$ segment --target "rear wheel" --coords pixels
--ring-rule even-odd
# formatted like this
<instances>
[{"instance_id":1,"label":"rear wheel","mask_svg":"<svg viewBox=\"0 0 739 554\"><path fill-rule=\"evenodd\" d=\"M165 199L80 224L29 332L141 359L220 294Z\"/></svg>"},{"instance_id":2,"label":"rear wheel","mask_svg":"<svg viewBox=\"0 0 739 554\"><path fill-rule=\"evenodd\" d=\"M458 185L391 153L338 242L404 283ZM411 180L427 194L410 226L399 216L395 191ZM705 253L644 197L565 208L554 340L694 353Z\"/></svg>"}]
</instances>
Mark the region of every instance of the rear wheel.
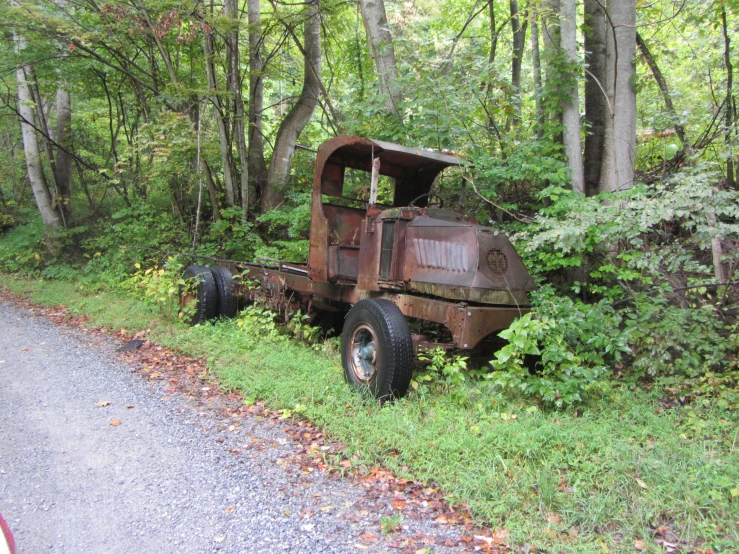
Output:
<instances>
[{"instance_id":1,"label":"rear wheel","mask_svg":"<svg viewBox=\"0 0 739 554\"><path fill-rule=\"evenodd\" d=\"M192 307L192 315L187 316L191 325L197 325L215 317L218 312L218 292L215 280L209 268L202 266L188 266L184 272L183 278L191 284L180 289L180 296L179 300L181 308Z\"/></svg>"},{"instance_id":2,"label":"rear wheel","mask_svg":"<svg viewBox=\"0 0 739 554\"><path fill-rule=\"evenodd\" d=\"M346 381L358 389L368 391L377 399L383 401L404 396L410 383L413 367L413 349L411 336L406 319L395 304L385 299L365 299L353 306L346 318L342 334L342 363Z\"/></svg>"},{"instance_id":3,"label":"rear wheel","mask_svg":"<svg viewBox=\"0 0 739 554\"><path fill-rule=\"evenodd\" d=\"M235 317L237 310L237 299L233 292L233 277L231 272L228 268L221 266L214 266L209 268L215 281L218 297L218 306L217 315L224 317L231 318Z\"/></svg>"}]
</instances>

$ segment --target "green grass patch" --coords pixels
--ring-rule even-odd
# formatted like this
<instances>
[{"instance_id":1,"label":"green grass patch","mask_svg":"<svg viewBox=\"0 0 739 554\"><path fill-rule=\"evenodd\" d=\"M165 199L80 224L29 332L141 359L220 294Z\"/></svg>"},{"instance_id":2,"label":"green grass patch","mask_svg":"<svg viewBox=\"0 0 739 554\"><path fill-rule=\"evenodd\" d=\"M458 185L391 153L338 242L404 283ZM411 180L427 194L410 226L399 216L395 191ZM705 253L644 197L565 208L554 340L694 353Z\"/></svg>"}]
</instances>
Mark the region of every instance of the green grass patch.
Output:
<instances>
[{"instance_id":1,"label":"green grass patch","mask_svg":"<svg viewBox=\"0 0 739 554\"><path fill-rule=\"evenodd\" d=\"M439 485L451 502L467 504L475 516L493 528L507 528L513 542L559 552L632 551L636 540L645 541L648 550L660 551L650 532L663 525L687 540L703 539L702 548L731 552L739 542L739 428L736 414L699 401L667 410L655 395L614 385L606 396L566 411L544 410L534 402L492 396L484 385L467 383L462 394L429 394L412 396L381 408L344 385L339 355L331 344L307 346L281 336L267 336L250 327L226 321L191 328L166 319L134 297L71 282L22 280L2 275L0 284L41 304L65 304L75 313L86 313L95 325L132 330L151 329L151 340L206 359L225 387L236 389L249 398L264 399L273 409L285 409L308 418L346 444L349 455L357 454L361 465L383 464L403 476Z\"/></svg>"}]
</instances>

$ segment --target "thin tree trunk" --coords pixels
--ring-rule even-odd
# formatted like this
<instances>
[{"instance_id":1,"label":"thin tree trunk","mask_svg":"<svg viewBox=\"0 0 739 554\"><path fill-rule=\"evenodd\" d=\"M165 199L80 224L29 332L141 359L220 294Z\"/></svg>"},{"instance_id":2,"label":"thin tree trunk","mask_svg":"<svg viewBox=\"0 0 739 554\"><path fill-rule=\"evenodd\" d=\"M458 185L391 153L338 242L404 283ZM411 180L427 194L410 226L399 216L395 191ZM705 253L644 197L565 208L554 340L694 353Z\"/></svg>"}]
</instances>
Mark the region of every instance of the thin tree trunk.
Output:
<instances>
[{"instance_id":1,"label":"thin tree trunk","mask_svg":"<svg viewBox=\"0 0 739 554\"><path fill-rule=\"evenodd\" d=\"M722 283L726 283L726 276L722 262L723 250L720 236L714 236L711 241L712 261L714 269L714 274L717 282ZM716 233L717 223L717 217L712 208L707 211L707 222L714 230Z\"/></svg>"},{"instance_id":2,"label":"thin tree trunk","mask_svg":"<svg viewBox=\"0 0 739 554\"><path fill-rule=\"evenodd\" d=\"M214 107L218 131L221 157L226 195L226 200L229 206L235 205L237 200L235 188L236 179L233 170L233 166L231 148L231 142L229 136L229 126L218 91L214 60L213 36L212 32L204 32L204 43L205 65L211 101Z\"/></svg>"},{"instance_id":3,"label":"thin tree trunk","mask_svg":"<svg viewBox=\"0 0 739 554\"><path fill-rule=\"evenodd\" d=\"M571 174L573 191L584 194L585 190L584 181L584 174L580 134L580 127L579 104L577 74L573 71L577 64L576 17L575 0L561 0L560 20L561 48L566 61L567 71L563 92L562 110L563 118L563 136L564 148Z\"/></svg>"},{"instance_id":4,"label":"thin tree trunk","mask_svg":"<svg viewBox=\"0 0 739 554\"><path fill-rule=\"evenodd\" d=\"M249 186L249 168L248 153L246 144L245 121L245 114L241 86L241 74L239 60L239 21L238 0L225 0L225 11L231 22L231 33L227 33L228 65L228 86L233 99L234 109L234 118L233 129L240 165L240 180L243 217L246 219L250 201Z\"/></svg>"},{"instance_id":5,"label":"thin tree trunk","mask_svg":"<svg viewBox=\"0 0 739 554\"><path fill-rule=\"evenodd\" d=\"M371 53L376 65L381 93L386 99L386 106L389 112L397 115L399 104L403 98L397 82L398 76L396 61L391 34L388 25L384 0L360 0L360 6Z\"/></svg>"},{"instance_id":6,"label":"thin tree trunk","mask_svg":"<svg viewBox=\"0 0 739 554\"><path fill-rule=\"evenodd\" d=\"M56 104L57 120L55 141L62 148L56 148L56 176L58 191L61 196L60 200L66 221L70 220L72 212L71 200L72 196L72 184L73 172L72 163L71 125L72 110L70 96L65 87L65 83L61 73L61 69L57 67L57 75L60 81L56 94ZM65 11L67 4L67 0L55 0L56 5Z\"/></svg>"},{"instance_id":7,"label":"thin tree trunk","mask_svg":"<svg viewBox=\"0 0 739 554\"><path fill-rule=\"evenodd\" d=\"M506 133L510 130L511 126L517 126L521 120L521 70L525 41L525 37L528 23L525 19L523 25L521 25L521 14L520 14L517 0L510 0L510 6L512 38L511 86L513 97L513 103L514 111L513 115L508 117L506 123Z\"/></svg>"},{"instance_id":8,"label":"thin tree trunk","mask_svg":"<svg viewBox=\"0 0 739 554\"><path fill-rule=\"evenodd\" d=\"M320 85L319 81L321 57L320 30L320 0L309 0L304 29L304 78L302 91L296 103L284 118L279 128L269 169L267 187L262 197L262 212L279 207L284 197L284 190L290 170L298 137L309 121L317 106L320 92Z\"/></svg>"},{"instance_id":9,"label":"thin tree trunk","mask_svg":"<svg viewBox=\"0 0 739 554\"><path fill-rule=\"evenodd\" d=\"M44 224L53 227L62 227L62 221L59 213L53 208L51 196L44 175L39 152L36 132L32 125L35 120L33 96L27 80L31 68L23 63L16 71L18 90L18 111L22 117L21 126L28 176L35 199ZM25 47L25 41L23 37L13 33L13 38L16 43L16 50L19 54Z\"/></svg>"},{"instance_id":10,"label":"thin tree trunk","mask_svg":"<svg viewBox=\"0 0 739 554\"><path fill-rule=\"evenodd\" d=\"M605 13L601 0L585 0L584 5L586 32L584 37L586 73L585 88L585 113L587 133L585 138L584 157L584 174L586 195L592 196L597 194L600 180L606 119L610 116L607 97L604 88L606 84L605 70L606 46L606 22Z\"/></svg>"},{"instance_id":11,"label":"thin tree trunk","mask_svg":"<svg viewBox=\"0 0 739 554\"><path fill-rule=\"evenodd\" d=\"M257 206L258 196L266 186L267 172L264 154L264 145L262 120L263 104L263 62L261 54L262 36L260 5L260 0L247 0L249 31L249 43L250 89L248 141L249 153L249 173L251 184L251 190L255 193L250 195L253 199L252 204Z\"/></svg>"},{"instance_id":12,"label":"thin tree trunk","mask_svg":"<svg viewBox=\"0 0 739 554\"><path fill-rule=\"evenodd\" d=\"M497 46L497 31L495 13L494 4L494 0L488 0L489 20L491 43L489 53L489 59L488 61L491 66L495 60L496 56Z\"/></svg>"},{"instance_id":13,"label":"thin tree trunk","mask_svg":"<svg viewBox=\"0 0 739 554\"><path fill-rule=\"evenodd\" d=\"M210 167L204 158L201 156L200 160L201 166L204 170L208 192L213 212L213 218L214 222L220 221L221 217L216 187L213 178Z\"/></svg>"},{"instance_id":14,"label":"thin tree trunk","mask_svg":"<svg viewBox=\"0 0 739 554\"><path fill-rule=\"evenodd\" d=\"M634 166L636 150L636 91L634 86L635 76L634 58L636 49L636 7L635 0L609 0L606 9L607 13L606 72L606 90L609 94L611 111L606 121L603 158L599 190L612 192L632 188L634 179Z\"/></svg>"},{"instance_id":15,"label":"thin tree trunk","mask_svg":"<svg viewBox=\"0 0 739 554\"><path fill-rule=\"evenodd\" d=\"M538 15L532 6L531 13L531 44L535 101L536 123L536 130L537 138L541 139L543 136L543 109L541 95L542 91L541 68L540 55Z\"/></svg>"},{"instance_id":16,"label":"thin tree trunk","mask_svg":"<svg viewBox=\"0 0 739 554\"><path fill-rule=\"evenodd\" d=\"M58 87L56 95L57 125L56 130L56 142L64 148L57 148L56 155L57 183L62 199L63 205L67 219L71 216L72 178L72 158L68 151L71 151L71 119L72 115L71 106L71 99L69 94L64 88Z\"/></svg>"},{"instance_id":17,"label":"thin tree trunk","mask_svg":"<svg viewBox=\"0 0 739 554\"><path fill-rule=\"evenodd\" d=\"M542 30L545 54L546 82L548 94L555 98L560 97L561 70L558 61L561 54L560 45L559 13L560 7L560 0L546 0L542 14ZM561 144L563 140L561 131L562 121L562 114L559 105L555 102L548 100L545 106L546 117L553 123L554 130L552 140Z\"/></svg>"},{"instance_id":18,"label":"thin tree trunk","mask_svg":"<svg viewBox=\"0 0 739 554\"><path fill-rule=\"evenodd\" d=\"M727 170L726 175L727 185L732 188L736 187L734 171L734 155L731 143L731 134L733 126L734 118L732 95L733 93L733 66L731 60L731 48L729 35L727 25L727 16L725 7L722 3L721 12L722 28L724 40L724 59L727 72L727 85L725 107L726 112L725 119L725 140L727 148Z\"/></svg>"},{"instance_id":19,"label":"thin tree trunk","mask_svg":"<svg viewBox=\"0 0 739 554\"><path fill-rule=\"evenodd\" d=\"M674 107L667 83L662 73L643 39L637 31L636 36L636 42L642 55L650 69L662 95L665 106L668 112L676 133L683 147L683 151L688 158L692 155L692 148L686 137L684 126L680 124L678 115Z\"/></svg>"}]
</instances>

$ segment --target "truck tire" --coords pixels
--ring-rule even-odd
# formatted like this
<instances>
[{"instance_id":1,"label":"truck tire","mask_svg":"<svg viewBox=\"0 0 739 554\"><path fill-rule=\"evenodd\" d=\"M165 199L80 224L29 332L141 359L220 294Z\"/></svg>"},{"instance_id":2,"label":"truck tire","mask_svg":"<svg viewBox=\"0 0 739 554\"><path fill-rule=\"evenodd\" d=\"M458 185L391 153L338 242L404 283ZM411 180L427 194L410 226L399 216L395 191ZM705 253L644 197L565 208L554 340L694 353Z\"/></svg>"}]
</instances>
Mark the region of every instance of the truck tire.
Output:
<instances>
[{"instance_id":1,"label":"truck tire","mask_svg":"<svg viewBox=\"0 0 739 554\"><path fill-rule=\"evenodd\" d=\"M180 290L180 306L183 308L196 301L195 312L188 322L192 325L196 325L216 317L218 310L218 293L214 277L209 268L202 266L188 266L184 272L183 276L186 280L190 279L195 282L194 290L188 291Z\"/></svg>"},{"instance_id":2,"label":"truck tire","mask_svg":"<svg viewBox=\"0 0 739 554\"><path fill-rule=\"evenodd\" d=\"M233 318L237 312L237 299L233 292L233 277L231 272L228 268L221 266L213 266L209 268L214 278L217 290L218 300L218 308L217 315L222 317Z\"/></svg>"},{"instance_id":3,"label":"truck tire","mask_svg":"<svg viewBox=\"0 0 739 554\"><path fill-rule=\"evenodd\" d=\"M354 305L347 315L342 332L342 363L346 381L357 389L370 392L374 397L382 402L404 396L408 390L413 370L413 349L411 336L406 319L395 304L386 299L365 299Z\"/></svg>"}]
</instances>

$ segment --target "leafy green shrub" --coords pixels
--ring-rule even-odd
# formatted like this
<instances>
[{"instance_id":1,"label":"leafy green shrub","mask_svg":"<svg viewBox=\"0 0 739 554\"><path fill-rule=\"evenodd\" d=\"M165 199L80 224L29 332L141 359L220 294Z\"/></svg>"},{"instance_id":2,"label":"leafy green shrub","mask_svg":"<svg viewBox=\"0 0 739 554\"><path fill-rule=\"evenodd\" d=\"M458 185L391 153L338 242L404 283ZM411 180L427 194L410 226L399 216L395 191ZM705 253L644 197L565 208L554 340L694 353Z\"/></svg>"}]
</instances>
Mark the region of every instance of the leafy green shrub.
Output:
<instances>
[{"instance_id":1,"label":"leafy green shrub","mask_svg":"<svg viewBox=\"0 0 739 554\"><path fill-rule=\"evenodd\" d=\"M16 220L12 215L8 214L0 214L0 231L4 231L13 227L16 225Z\"/></svg>"},{"instance_id":2,"label":"leafy green shrub","mask_svg":"<svg viewBox=\"0 0 739 554\"><path fill-rule=\"evenodd\" d=\"M416 372L411 382L411 388L421 395L431 392L429 385L436 385L444 392L455 391L461 387L472 377L467 366L467 356L450 355L440 347L430 351L419 354L419 360L429 362L421 370Z\"/></svg>"},{"instance_id":3,"label":"leafy green shrub","mask_svg":"<svg viewBox=\"0 0 739 554\"><path fill-rule=\"evenodd\" d=\"M136 263L146 266L160 264L163 257L158 251L163 250L177 251L191 239L179 221L169 212L160 210L153 203L142 203L119 210L112 215L113 222L112 226L87 238L82 244L89 262L82 269L84 274L104 283L117 284L125 280Z\"/></svg>"},{"instance_id":4,"label":"leafy green shrub","mask_svg":"<svg viewBox=\"0 0 739 554\"><path fill-rule=\"evenodd\" d=\"M35 273L41 266L41 245L44 238L44 228L41 219L37 218L26 224L17 226L7 232L0 242L0 271L9 272Z\"/></svg>"},{"instance_id":5,"label":"leafy green shrub","mask_svg":"<svg viewBox=\"0 0 739 554\"><path fill-rule=\"evenodd\" d=\"M732 238L739 235L739 192L717 187L719 175L706 165L687 169L667 180L650 187L641 186L617 194L588 198L557 187L545 190L552 204L535 217L535 222L512 236L531 272L541 281L545 279L562 283L561 293L583 294L600 301L594 305L603 313L606 299L614 307L604 321L611 320L611 332L630 348L624 360L629 374L636 378L660 379L673 377L698 383L702 375L733 370L736 366L737 321L733 316L722 314L721 305L732 301L732 295L716 295L697 285L714 281L711 247L715 238L725 242L723 265L735 269L739 260ZM536 344L530 348L555 350L562 317L554 328L541 315L551 313L538 308L527 323L514 324L512 335L527 333ZM581 367L578 360L568 360L568 354L580 356L588 349L592 336L564 338L572 352L558 354L563 363ZM508 369L520 367L524 348L509 346L511 358L498 361L499 365ZM586 367L598 367L607 360L586 360ZM574 313L583 312L585 304L577 300ZM520 371L520 384L530 381L525 372ZM575 279L570 271L576 267L580 275ZM555 387L545 393L550 398Z\"/></svg>"},{"instance_id":6,"label":"leafy green shrub","mask_svg":"<svg viewBox=\"0 0 739 554\"><path fill-rule=\"evenodd\" d=\"M498 386L505 389L522 391L525 395L532 396L559 407L574 404L582 400L587 393L605 390L608 386L606 378L609 364L619 361L628 349L628 333L618 329L622 318L604 301L590 305L554 294L553 289L548 286L533 295L534 310L517 320L498 336L510 342L496 353L496 357L491 363L496 370L488 377ZM529 368L531 356L540 357L532 374Z\"/></svg>"},{"instance_id":7,"label":"leafy green shrub","mask_svg":"<svg viewBox=\"0 0 739 554\"><path fill-rule=\"evenodd\" d=\"M671 305L664 296L639 294L630 308L624 310L624 327L630 338L629 342L633 355L631 367L636 376L669 376L674 375L692 379L708 373L737 368L737 338L739 334L739 323L724 323L710 304L687 308Z\"/></svg>"},{"instance_id":8,"label":"leafy green shrub","mask_svg":"<svg viewBox=\"0 0 739 554\"><path fill-rule=\"evenodd\" d=\"M170 256L163 267L156 266L145 269L138 262L134 265L136 269L134 274L122 281L121 287L135 295L147 304L160 310L162 314L171 318L184 318L192 314L193 306L180 307L179 302L179 295L181 291L186 292L190 287L194 287L194 283L189 282L182 277L184 266L178 258Z\"/></svg>"}]
</instances>

